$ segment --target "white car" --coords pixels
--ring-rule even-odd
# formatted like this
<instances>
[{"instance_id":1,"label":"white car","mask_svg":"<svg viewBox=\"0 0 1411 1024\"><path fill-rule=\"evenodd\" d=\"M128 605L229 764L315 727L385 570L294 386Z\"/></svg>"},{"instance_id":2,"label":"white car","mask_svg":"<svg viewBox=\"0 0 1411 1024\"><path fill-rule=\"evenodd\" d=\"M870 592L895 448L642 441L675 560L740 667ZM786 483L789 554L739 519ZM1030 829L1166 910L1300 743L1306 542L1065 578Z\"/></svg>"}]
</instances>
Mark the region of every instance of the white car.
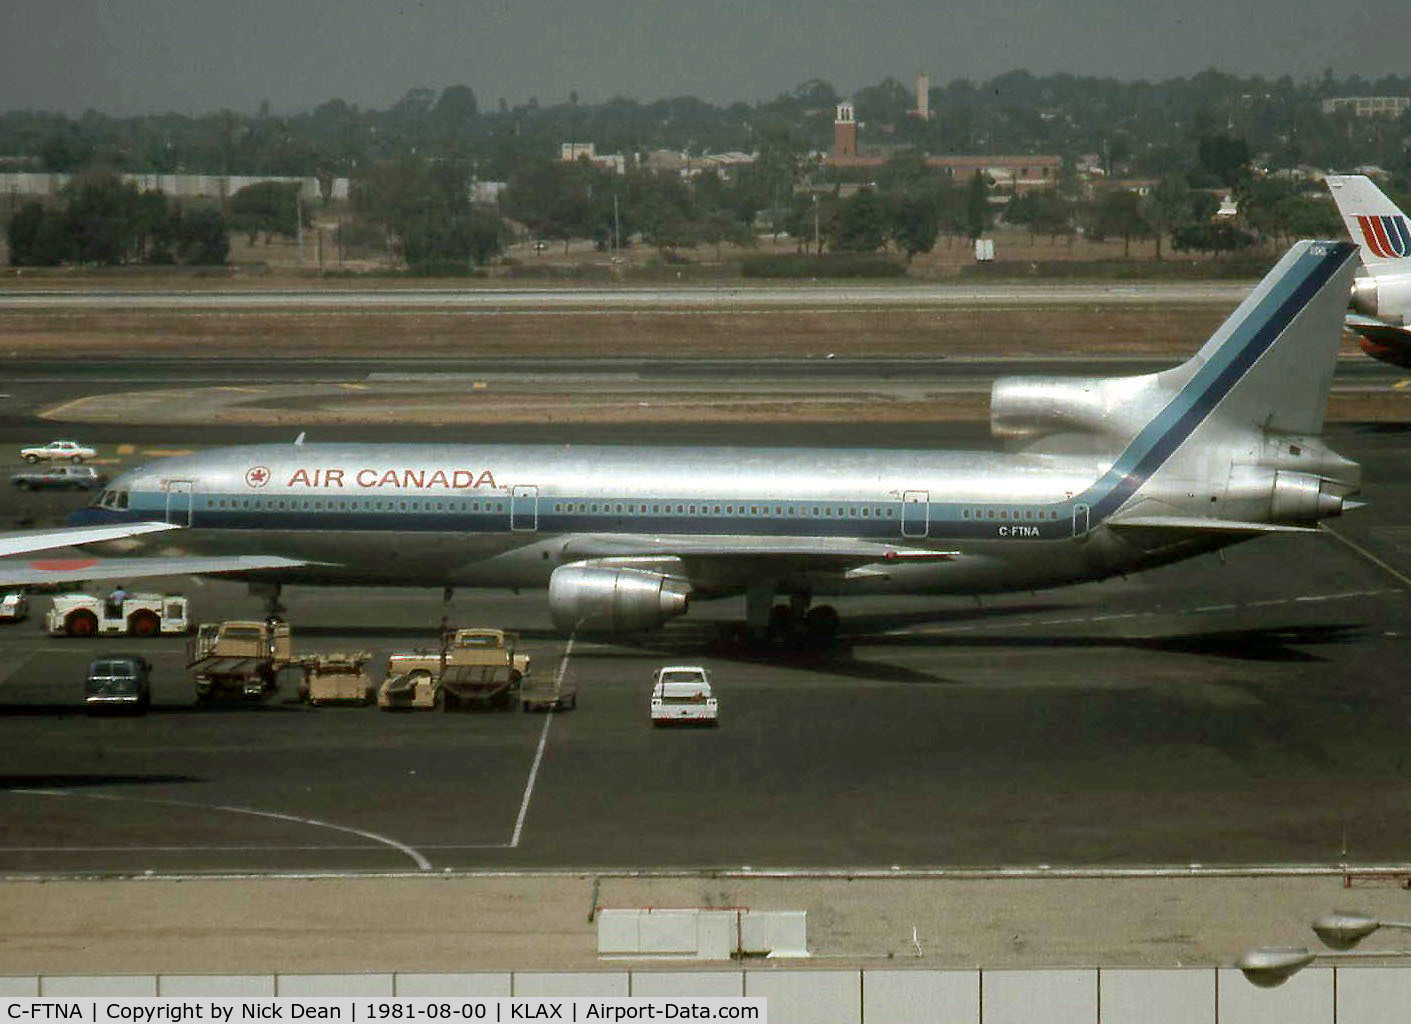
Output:
<instances>
[{"instance_id":1,"label":"white car","mask_svg":"<svg viewBox=\"0 0 1411 1024\"><path fill-rule=\"evenodd\" d=\"M9 592L0 597L0 621L20 621L27 617L29 609L26 595L22 592Z\"/></svg>"},{"instance_id":2,"label":"white car","mask_svg":"<svg viewBox=\"0 0 1411 1024\"><path fill-rule=\"evenodd\" d=\"M650 709L651 722L654 726L675 725L718 726L718 702L711 689L707 670L699 666L664 666L654 673Z\"/></svg>"},{"instance_id":3,"label":"white car","mask_svg":"<svg viewBox=\"0 0 1411 1024\"><path fill-rule=\"evenodd\" d=\"M32 464L42 460L65 461L79 463L96 456L96 450L69 440L55 440L45 445L21 449L20 454L24 461Z\"/></svg>"}]
</instances>

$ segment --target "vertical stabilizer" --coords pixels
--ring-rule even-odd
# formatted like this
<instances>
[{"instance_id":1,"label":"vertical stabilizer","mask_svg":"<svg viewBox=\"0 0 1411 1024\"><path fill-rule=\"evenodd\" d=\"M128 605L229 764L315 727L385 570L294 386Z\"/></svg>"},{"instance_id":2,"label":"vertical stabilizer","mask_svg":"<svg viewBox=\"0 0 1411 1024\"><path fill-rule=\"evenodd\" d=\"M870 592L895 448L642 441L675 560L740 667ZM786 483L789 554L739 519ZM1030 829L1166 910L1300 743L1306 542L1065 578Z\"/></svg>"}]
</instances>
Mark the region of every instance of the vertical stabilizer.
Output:
<instances>
[{"instance_id":1,"label":"vertical stabilizer","mask_svg":"<svg viewBox=\"0 0 1411 1024\"><path fill-rule=\"evenodd\" d=\"M1080 498L1100 518L1147 496L1166 514L1195 502L1204 517L1223 513L1232 464L1244 460L1258 461L1258 450L1273 437L1313 438L1320 433L1340 339L1340 328L1350 280L1356 264L1356 247L1344 242L1305 241L1295 244L1189 362L1158 375L1153 390L1164 397L1159 408L1137 432L1104 475Z\"/></svg>"},{"instance_id":2,"label":"vertical stabilizer","mask_svg":"<svg viewBox=\"0 0 1411 1024\"><path fill-rule=\"evenodd\" d=\"M1320 433L1340 341L1340 330L1355 264L1355 247L1342 242L1308 241L1296 243L1188 363L1179 369L1191 375L1165 414L1213 416L1228 427L1253 427L1272 432L1313 435Z\"/></svg>"},{"instance_id":3,"label":"vertical stabilizer","mask_svg":"<svg viewBox=\"0 0 1411 1024\"><path fill-rule=\"evenodd\" d=\"M1326 181L1351 239L1358 245L1363 262L1375 276L1382 267L1397 267L1411 273L1411 224L1404 213L1368 177L1360 175L1329 175Z\"/></svg>"}]
</instances>

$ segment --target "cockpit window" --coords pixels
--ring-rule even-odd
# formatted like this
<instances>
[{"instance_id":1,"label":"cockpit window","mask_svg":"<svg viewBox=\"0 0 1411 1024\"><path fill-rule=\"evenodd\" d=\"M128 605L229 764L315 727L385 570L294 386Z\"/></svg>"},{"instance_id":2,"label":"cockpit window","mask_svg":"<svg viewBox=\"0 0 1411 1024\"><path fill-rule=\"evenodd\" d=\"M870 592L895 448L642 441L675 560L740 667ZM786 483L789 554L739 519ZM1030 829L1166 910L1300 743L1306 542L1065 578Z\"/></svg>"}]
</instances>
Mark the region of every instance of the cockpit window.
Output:
<instances>
[{"instance_id":1,"label":"cockpit window","mask_svg":"<svg viewBox=\"0 0 1411 1024\"><path fill-rule=\"evenodd\" d=\"M116 492L117 497L116 506L119 509L127 509L129 506L129 492L125 491Z\"/></svg>"}]
</instances>

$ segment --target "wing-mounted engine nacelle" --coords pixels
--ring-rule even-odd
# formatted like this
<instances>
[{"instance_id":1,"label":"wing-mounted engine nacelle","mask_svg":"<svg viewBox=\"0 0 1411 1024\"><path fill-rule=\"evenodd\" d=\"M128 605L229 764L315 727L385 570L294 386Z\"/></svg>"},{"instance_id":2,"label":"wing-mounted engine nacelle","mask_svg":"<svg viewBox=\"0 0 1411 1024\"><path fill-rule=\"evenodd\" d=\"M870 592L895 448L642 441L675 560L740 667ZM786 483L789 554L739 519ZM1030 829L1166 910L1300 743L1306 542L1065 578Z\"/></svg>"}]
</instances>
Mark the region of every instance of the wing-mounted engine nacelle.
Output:
<instances>
[{"instance_id":1,"label":"wing-mounted engine nacelle","mask_svg":"<svg viewBox=\"0 0 1411 1024\"><path fill-rule=\"evenodd\" d=\"M1138 376L1102 378L1034 377L1009 377L997 379L991 388L991 428L993 437L1014 441L1032 440L1056 434L1076 434L1124 439L1136 432L1153 414L1157 404L1165 399L1156 374Z\"/></svg>"},{"instance_id":2,"label":"wing-mounted engine nacelle","mask_svg":"<svg viewBox=\"0 0 1411 1024\"><path fill-rule=\"evenodd\" d=\"M1262 467L1237 467L1232 472L1226 494L1226 508L1244 508L1243 514L1253 519L1266 509L1268 522L1282 524L1308 524L1342 514L1344 500L1337 482L1313 474Z\"/></svg>"},{"instance_id":3,"label":"wing-mounted engine nacelle","mask_svg":"<svg viewBox=\"0 0 1411 1024\"><path fill-rule=\"evenodd\" d=\"M659 574L638 569L573 564L559 567L551 575L549 583L549 606L556 629L566 633L626 633L654 629L687 611L690 591L686 584Z\"/></svg>"},{"instance_id":4,"label":"wing-mounted engine nacelle","mask_svg":"<svg viewBox=\"0 0 1411 1024\"><path fill-rule=\"evenodd\" d=\"M1354 279L1349 305L1355 311L1394 324L1406 324L1411 310L1411 273L1401 274L1384 274L1376 277L1360 275Z\"/></svg>"}]
</instances>

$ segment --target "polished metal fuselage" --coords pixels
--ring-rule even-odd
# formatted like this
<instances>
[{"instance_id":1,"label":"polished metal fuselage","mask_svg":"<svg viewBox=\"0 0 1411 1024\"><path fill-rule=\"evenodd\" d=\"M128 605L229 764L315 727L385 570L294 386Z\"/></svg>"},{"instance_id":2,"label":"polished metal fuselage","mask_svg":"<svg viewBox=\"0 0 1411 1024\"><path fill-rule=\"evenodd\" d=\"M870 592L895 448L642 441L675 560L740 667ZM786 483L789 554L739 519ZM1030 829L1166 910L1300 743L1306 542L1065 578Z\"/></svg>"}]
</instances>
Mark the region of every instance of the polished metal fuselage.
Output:
<instances>
[{"instance_id":1,"label":"polished metal fuselage","mask_svg":"<svg viewBox=\"0 0 1411 1024\"><path fill-rule=\"evenodd\" d=\"M856 449L700 448L585 446L301 444L239 447L168 459L128 472L110 485L110 493L126 492L126 509L90 508L87 522L160 517L190 528L128 543L127 552L221 555L257 552L309 560L309 566L280 573L282 582L447 586L543 587L555 567L576 560L574 537L651 538L654 545L671 551L673 538L747 545L750 539L847 538L962 554L952 561L824 571L740 552L717 558L684 558L682 567L702 595L738 592L765 571L782 587L821 593L964 593L1042 587L1137 569L1149 556L1107 535L1098 522L1077 520L1074 499L1103 474L1110 461L1092 457Z\"/></svg>"}]
</instances>

